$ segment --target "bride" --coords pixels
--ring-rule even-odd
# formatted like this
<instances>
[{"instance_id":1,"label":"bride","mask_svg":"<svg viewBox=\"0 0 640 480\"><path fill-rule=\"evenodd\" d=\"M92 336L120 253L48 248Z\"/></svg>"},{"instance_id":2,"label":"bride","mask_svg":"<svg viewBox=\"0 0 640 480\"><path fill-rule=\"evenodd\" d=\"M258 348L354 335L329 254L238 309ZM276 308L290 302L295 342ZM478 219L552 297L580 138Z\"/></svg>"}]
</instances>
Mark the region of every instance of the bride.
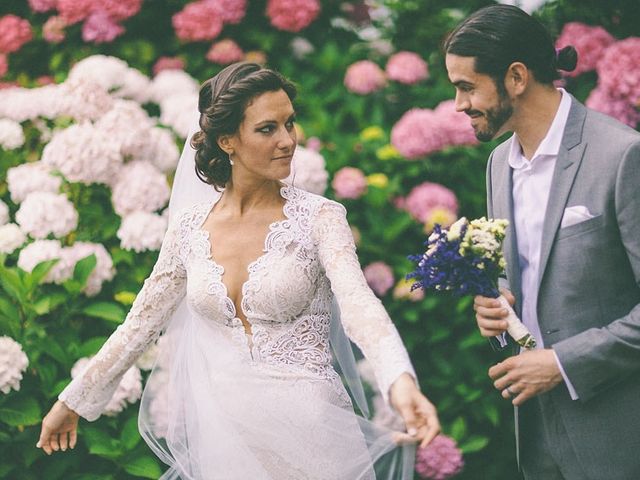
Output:
<instances>
[{"instance_id":1,"label":"bride","mask_svg":"<svg viewBox=\"0 0 640 480\"><path fill-rule=\"evenodd\" d=\"M338 203L281 183L290 173L296 142L293 85L279 74L250 62L230 65L202 86L199 98L199 128L185 148L174 183L170 223L156 264L126 318L82 373L67 386L43 421L38 445L47 453L74 447L79 416L91 421L99 417L127 369L161 335L162 348L140 404L139 430L151 448L170 467L162 479L339 479L412 478L412 451L405 446L404 461L397 461L398 444L428 444L440 430L435 408L416 386L415 374L403 343L382 305L368 287L361 271L344 208ZM373 367L384 398L403 418L407 432L394 432L377 427L354 410L353 397L363 413L367 411L353 377L353 357L346 336L360 348ZM352 394L351 398L333 364L334 358Z\"/></svg>"}]
</instances>

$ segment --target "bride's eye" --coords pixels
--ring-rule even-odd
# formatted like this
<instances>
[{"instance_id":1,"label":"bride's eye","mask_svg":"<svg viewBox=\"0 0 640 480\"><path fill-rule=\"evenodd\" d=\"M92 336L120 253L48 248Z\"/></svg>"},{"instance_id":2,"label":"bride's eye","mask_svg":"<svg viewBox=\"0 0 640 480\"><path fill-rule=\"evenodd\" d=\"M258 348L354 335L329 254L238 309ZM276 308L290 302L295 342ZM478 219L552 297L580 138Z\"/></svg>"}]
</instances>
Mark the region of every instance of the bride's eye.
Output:
<instances>
[{"instance_id":1,"label":"bride's eye","mask_svg":"<svg viewBox=\"0 0 640 480\"><path fill-rule=\"evenodd\" d=\"M264 134L268 134L273 133L274 129L274 126L272 125L268 125L258 129L257 131Z\"/></svg>"},{"instance_id":2,"label":"bride's eye","mask_svg":"<svg viewBox=\"0 0 640 480\"><path fill-rule=\"evenodd\" d=\"M295 121L293 120L289 120L285 125L286 129L289 131L293 130Z\"/></svg>"}]
</instances>

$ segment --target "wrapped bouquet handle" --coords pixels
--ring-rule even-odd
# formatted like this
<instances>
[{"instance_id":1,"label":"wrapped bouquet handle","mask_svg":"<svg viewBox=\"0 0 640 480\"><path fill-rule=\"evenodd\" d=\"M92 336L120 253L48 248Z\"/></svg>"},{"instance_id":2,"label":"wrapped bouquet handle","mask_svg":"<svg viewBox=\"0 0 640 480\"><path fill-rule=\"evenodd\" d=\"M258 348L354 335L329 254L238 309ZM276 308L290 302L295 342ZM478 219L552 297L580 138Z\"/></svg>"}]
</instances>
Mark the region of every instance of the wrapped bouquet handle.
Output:
<instances>
[{"instance_id":1,"label":"wrapped bouquet handle","mask_svg":"<svg viewBox=\"0 0 640 480\"><path fill-rule=\"evenodd\" d=\"M506 298L501 294L497 299L503 307L507 309L508 313L506 320L508 324L507 332L520 346L526 349L533 349L536 347L536 343L535 339L524 324L520 320Z\"/></svg>"}]
</instances>

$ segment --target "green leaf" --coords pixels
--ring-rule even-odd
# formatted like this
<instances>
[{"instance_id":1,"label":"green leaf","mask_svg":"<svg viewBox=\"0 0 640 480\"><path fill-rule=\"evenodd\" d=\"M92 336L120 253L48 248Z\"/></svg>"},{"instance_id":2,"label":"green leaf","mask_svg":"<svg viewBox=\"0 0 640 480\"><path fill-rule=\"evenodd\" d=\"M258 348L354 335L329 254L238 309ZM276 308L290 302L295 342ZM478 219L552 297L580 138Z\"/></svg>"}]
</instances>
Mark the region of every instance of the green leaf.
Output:
<instances>
[{"instance_id":1,"label":"green leaf","mask_svg":"<svg viewBox=\"0 0 640 480\"><path fill-rule=\"evenodd\" d=\"M0 264L0 285L7 293L10 296L20 303L25 303L26 289L16 269L6 268Z\"/></svg>"},{"instance_id":2,"label":"green leaf","mask_svg":"<svg viewBox=\"0 0 640 480\"><path fill-rule=\"evenodd\" d=\"M141 437L138 428L138 421L137 416L133 416L128 419L123 428L121 435L120 440L125 449L132 450L141 441Z\"/></svg>"},{"instance_id":3,"label":"green leaf","mask_svg":"<svg viewBox=\"0 0 640 480\"><path fill-rule=\"evenodd\" d=\"M458 442L460 442L462 438L466 435L467 428L465 419L462 417L458 417L453 423L451 427L450 435Z\"/></svg>"},{"instance_id":4,"label":"green leaf","mask_svg":"<svg viewBox=\"0 0 640 480\"><path fill-rule=\"evenodd\" d=\"M463 454L477 452L485 448L489 442L489 438L482 436L473 436L458 447L463 451Z\"/></svg>"},{"instance_id":5,"label":"green leaf","mask_svg":"<svg viewBox=\"0 0 640 480\"><path fill-rule=\"evenodd\" d=\"M124 464L123 467L127 473L140 477L152 479L156 479L162 475L162 471L156 461L151 456L140 456Z\"/></svg>"},{"instance_id":6,"label":"green leaf","mask_svg":"<svg viewBox=\"0 0 640 480\"><path fill-rule=\"evenodd\" d=\"M64 293L60 292L55 292L50 294L45 295L40 298L33 303L33 310L40 316L45 315L49 313L56 308L67 301L68 297Z\"/></svg>"},{"instance_id":7,"label":"green leaf","mask_svg":"<svg viewBox=\"0 0 640 480\"><path fill-rule=\"evenodd\" d=\"M81 347L78 350L78 354L80 357L91 356L95 355L97 352L107 340L107 337L94 337L83 343Z\"/></svg>"},{"instance_id":8,"label":"green leaf","mask_svg":"<svg viewBox=\"0 0 640 480\"><path fill-rule=\"evenodd\" d=\"M87 305L81 312L89 316L99 318L119 324L123 322L125 317L125 312L119 304L108 302L98 302Z\"/></svg>"},{"instance_id":9,"label":"green leaf","mask_svg":"<svg viewBox=\"0 0 640 480\"><path fill-rule=\"evenodd\" d=\"M36 425L40 423L42 417L40 407L34 398L17 394L12 397L0 407L0 421L12 426L27 426Z\"/></svg>"},{"instance_id":10,"label":"green leaf","mask_svg":"<svg viewBox=\"0 0 640 480\"><path fill-rule=\"evenodd\" d=\"M62 364L66 364L68 360L68 356L66 352L57 341L54 337L50 336L42 340L40 347L43 352L55 360Z\"/></svg>"},{"instance_id":11,"label":"green leaf","mask_svg":"<svg viewBox=\"0 0 640 480\"><path fill-rule=\"evenodd\" d=\"M82 429L82 434L88 447L90 453L109 459L115 459L121 456L123 452L119 441L110 437L103 429L97 426L89 425L85 425Z\"/></svg>"},{"instance_id":12,"label":"green leaf","mask_svg":"<svg viewBox=\"0 0 640 480\"><path fill-rule=\"evenodd\" d=\"M92 254L77 262L74 269L73 280L77 282L82 285L82 288L84 288L90 275L94 269L97 263L97 259L95 254Z\"/></svg>"},{"instance_id":13,"label":"green leaf","mask_svg":"<svg viewBox=\"0 0 640 480\"><path fill-rule=\"evenodd\" d=\"M53 266L59 262L59 259L53 259L44 261L36 265L33 269L31 273L27 278L27 287L31 292L37 285L41 284Z\"/></svg>"}]
</instances>

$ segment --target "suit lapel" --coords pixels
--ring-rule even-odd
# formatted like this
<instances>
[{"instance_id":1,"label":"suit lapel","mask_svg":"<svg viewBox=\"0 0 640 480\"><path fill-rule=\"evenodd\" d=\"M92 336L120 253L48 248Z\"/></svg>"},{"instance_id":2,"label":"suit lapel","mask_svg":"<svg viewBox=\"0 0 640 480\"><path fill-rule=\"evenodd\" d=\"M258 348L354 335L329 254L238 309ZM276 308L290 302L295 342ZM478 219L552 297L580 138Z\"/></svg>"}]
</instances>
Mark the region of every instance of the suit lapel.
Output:
<instances>
[{"instance_id":1,"label":"suit lapel","mask_svg":"<svg viewBox=\"0 0 640 480\"><path fill-rule=\"evenodd\" d=\"M572 98L572 104L555 167L552 179L543 227L539 265L539 274L538 283L541 284L556 234L559 228L564 211L575 177L580 165L587 143L582 141L582 132L587 109L578 102Z\"/></svg>"}]
</instances>

